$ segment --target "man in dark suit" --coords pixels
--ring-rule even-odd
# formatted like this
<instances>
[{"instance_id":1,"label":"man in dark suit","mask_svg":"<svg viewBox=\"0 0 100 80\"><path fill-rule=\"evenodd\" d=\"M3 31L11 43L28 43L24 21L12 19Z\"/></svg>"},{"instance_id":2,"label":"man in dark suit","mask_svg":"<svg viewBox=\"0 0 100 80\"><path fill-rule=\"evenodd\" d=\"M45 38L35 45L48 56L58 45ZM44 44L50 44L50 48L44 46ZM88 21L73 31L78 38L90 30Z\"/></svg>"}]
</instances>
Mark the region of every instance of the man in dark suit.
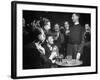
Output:
<instances>
[{"instance_id":1,"label":"man in dark suit","mask_svg":"<svg viewBox=\"0 0 100 80\"><path fill-rule=\"evenodd\" d=\"M81 57L81 58L83 61L83 65L87 65L87 66L91 65L90 60L91 62L91 32L89 24L85 24L85 28L84 37L84 44L83 53L84 53Z\"/></svg>"},{"instance_id":2,"label":"man in dark suit","mask_svg":"<svg viewBox=\"0 0 100 80\"><path fill-rule=\"evenodd\" d=\"M59 47L59 52L63 54L64 54L63 50L62 45L64 41L64 35L61 33L59 24L55 24L54 27L54 44L57 45L58 49Z\"/></svg>"},{"instance_id":3,"label":"man in dark suit","mask_svg":"<svg viewBox=\"0 0 100 80\"><path fill-rule=\"evenodd\" d=\"M64 37L64 41L62 45L64 46L62 46L64 50L64 57L68 56L67 55L67 48L69 36L70 31L69 27L70 28L69 22L67 20L66 22L65 20L64 25L65 26L61 27L61 32L63 33Z\"/></svg>"}]
</instances>

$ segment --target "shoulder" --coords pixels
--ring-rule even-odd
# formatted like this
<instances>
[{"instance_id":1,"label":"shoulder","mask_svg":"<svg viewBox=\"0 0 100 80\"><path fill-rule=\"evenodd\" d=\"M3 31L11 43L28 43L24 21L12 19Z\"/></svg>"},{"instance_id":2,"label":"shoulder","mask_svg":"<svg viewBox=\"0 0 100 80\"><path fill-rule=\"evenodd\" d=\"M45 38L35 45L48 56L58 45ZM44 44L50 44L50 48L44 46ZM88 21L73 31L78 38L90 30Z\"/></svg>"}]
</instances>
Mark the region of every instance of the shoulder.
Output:
<instances>
[{"instance_id":1,"label":"shoulder","mask_svg":"<svg viewBox=\"0 0 100 80\"><path fill-rule=\"evenodd\" d=\"M77 26L82 30L84 31L85 30L83 25L79 24Z\"/></svg>"},{"instance_id":2,"label":"shoulder","mask_svg":"<svg viewBox=\"0 0 100 80\"><path fill-rule=\"evenodd\" d=\"M80 26L82 31L85 32L85 30L84 26Z\"/></svg>"}]
</instances>

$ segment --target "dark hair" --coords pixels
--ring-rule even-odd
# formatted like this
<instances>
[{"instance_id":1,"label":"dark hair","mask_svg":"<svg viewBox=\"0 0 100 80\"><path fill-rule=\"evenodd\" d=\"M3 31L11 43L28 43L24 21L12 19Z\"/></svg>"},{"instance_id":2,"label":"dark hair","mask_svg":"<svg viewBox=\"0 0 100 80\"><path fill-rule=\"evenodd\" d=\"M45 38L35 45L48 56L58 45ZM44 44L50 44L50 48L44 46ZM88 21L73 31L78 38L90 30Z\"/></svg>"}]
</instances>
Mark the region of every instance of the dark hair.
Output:
<instances>
[{"instance_id":1,"label":"dark hair","mask_svg":"<svg viewBox=\"0 0 100 80\"><path fill-rule=\"evenodd\" d=\"M64 23L67 22L69 23L70 22L66 20L65 22L64 20Z\"/></svg>"},{"instance_id":2,"label":"dark hair","mask_svg":"<svg viewBox=\"0 0 100 80\"><path fill-rule=\"evenodd\" d=\"M53 24L55 25L59 25L60 26L58 23Z\"/></svg>"},{"instance_id":3,"label":"dark hair","mask_svg":"<svg viewBox=\"0 0 100 80\"><path fill-rule=\"evenodd\" d=\"M34 40L32 41L36 42L40 41L38 37L41 33L39 29L35 29L33 32L33 36Z\"/></svg>"},{"instance_id":4,"label":"dark hair","mask_svg":"<svg viewBox=\"0 0 100 80\"><path fill-rule=\"evenodd\" d=\"M80 17L80 14L78 13L72 13L74 14L79 17Z\"/></svg>"},{"instance_id":5,"label":"dark hair","mask_svg":"<svg viewBox=\"0 0 100 80\"><path fill-rule=\"evenodd\" d=\"M50 34L46 36L46 40L48 40L49 37L52 37L54 40L54 36Z\"/></svg>"},{"instance_id":6,"label":"dark hair","mask_svg":"<svg viewBox=\"0 0 100 80\"><path fill-rule=\"evenodd\" d=\"M49 22L50 22L50 20L46 18L41 18L40 23L40 25L43 29L45 25Z\"/></svg>"}]
</instances>

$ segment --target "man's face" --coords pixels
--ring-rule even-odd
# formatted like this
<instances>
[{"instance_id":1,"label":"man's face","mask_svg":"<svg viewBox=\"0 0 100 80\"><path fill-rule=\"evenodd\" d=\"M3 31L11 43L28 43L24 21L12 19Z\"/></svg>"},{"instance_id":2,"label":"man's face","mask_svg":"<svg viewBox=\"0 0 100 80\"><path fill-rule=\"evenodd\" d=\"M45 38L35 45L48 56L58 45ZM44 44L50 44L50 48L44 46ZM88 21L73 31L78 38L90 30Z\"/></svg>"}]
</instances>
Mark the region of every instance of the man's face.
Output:
<instances>
[{"instance_id":1,"label":"man's face","mask_svg":"<svg viewBox=\"0 0 100 80\"><path fill-rule=\"evenodd\" d=\"M52 36L51 36L49 37L48 38L48 43L50 44L54 44L54 40Z\"/></svg>"},{"instance_id":2,"label":"man's face","mask_svg":"<svg viewBox=\"0 0 100 80\"><path fill-rule=\"evenodd\" d=\"M89 30L90 29L89 24L85 24L85 30Z\"/></svg>"},{"instance_id":3,"label":"man's face","mask_svg":"<svg viewBox=\"0 0 100 80\"><path fill-rule=\"evenodd\" d=\"M69 23L66 21L64 24L65 29L69 29Z\"/></svg>"},{"instance_id":4,"label":"man's face","mask_svg":"<svg viewBox=\"0 0 100 80\"><path fill-rule=\"evenodd\" d=\"M54 25L54 30L58 32L59 30L59 25L57 24Z\"/></svg>"},{"instance_id":5,"label":"man's face","mask_svg":"<svg viewBox=\"0 0 100 80\"><path fill-rule=\"evenodd\" d=\"M45 30L47 31L51 29L51 25L50 22L47 22L47 23L44 27Z\"/></svg>"},{"instance_id":6,"label":"man's face","mask_svg":"<svg viewBox=\"0 0 100 80\"><path fill-rule=\"evenodd\" d=\"M73 22L74 22L78 21L79 17L75 14L72 14L72 18Z\"/></svg>"}]
</instances>

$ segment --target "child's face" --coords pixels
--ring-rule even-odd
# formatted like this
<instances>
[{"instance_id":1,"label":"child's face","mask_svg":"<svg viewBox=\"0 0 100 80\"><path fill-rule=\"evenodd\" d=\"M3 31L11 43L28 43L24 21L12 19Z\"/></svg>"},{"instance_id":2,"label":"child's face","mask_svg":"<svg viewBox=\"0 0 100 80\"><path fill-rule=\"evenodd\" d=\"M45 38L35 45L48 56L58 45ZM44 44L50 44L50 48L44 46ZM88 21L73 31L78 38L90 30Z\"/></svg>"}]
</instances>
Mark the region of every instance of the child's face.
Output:
<instances>
[{"instance_id":1,"label":"child's face","mask_svg":"<svg viewBox=\"0 0 100 80\"><path fill-rule=\"evenodd\" d=\"M48 38L48 43L50 44L54 44L54 40L52 36L51 36L49 37Z\"/></svg>"}]
</instances>

